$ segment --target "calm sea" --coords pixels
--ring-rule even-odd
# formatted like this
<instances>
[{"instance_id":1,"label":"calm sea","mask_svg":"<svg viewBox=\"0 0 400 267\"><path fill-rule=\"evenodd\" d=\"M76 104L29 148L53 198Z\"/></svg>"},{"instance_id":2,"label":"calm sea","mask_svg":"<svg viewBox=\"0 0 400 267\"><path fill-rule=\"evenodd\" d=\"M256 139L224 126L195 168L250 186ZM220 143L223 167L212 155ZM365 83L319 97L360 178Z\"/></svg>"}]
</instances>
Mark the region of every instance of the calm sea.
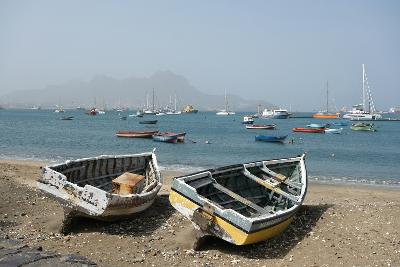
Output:
<instances>
[{"instance_id":1,"label":"calm sea","mask_svg":"<svg viewBox=\"0 0 400 267\"><path fill-rule=\"evenodd\" d=\"M244 112L233 116L218 116L210 112L201 112L197 114L186 114L174 116L146 116L158 120L157 126L147 126L137 123L142 118L129 118L121 121L117 112L108 112L104 115L89 116L78 110L67 110L63 115L49 110L0 110L0 157L10 159L23 159L56 162L83 157L88 157L103 154L122 154L144 152L156 148L159 164L163 169L172 169L187 172L224 165L266 159L295 156L307 152L307 167L310 178L318 181L337 182L400 185L400 122L375 122L378 132L358 132L350 130L349 126L344 126L343 134L313 134L291 133L292 127L302 127L310 123L328 122L330 121L305 118L278 120L255 119L257 124L277 124L278 130L270 131L247 130L241 123ZM154 142L150 139L131 139L117 138L114 133L119 130L149 130L158 129L164 131L187 132L185 144L171 144ZM256 142L253 137L257 134L289 134L288 139L293 138L295 144L283 144ZM63 116L74 116L74 120L70 121L59 120Z\"/></svg>"}]
</instances>

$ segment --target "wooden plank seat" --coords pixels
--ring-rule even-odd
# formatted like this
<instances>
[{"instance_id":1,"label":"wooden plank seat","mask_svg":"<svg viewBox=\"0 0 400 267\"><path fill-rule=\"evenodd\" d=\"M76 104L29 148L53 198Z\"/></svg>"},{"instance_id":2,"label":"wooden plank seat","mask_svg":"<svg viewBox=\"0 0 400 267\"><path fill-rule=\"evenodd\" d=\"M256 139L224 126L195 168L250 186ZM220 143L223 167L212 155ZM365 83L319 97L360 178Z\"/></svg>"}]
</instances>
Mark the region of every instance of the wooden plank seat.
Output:
<instances>
[{"instance_id":1,"label":"wooden plank seat","mask_svg":"<svg viewBox=\"0 0 400 267\"><path fill-rule=\"evenodd\" d=\"M212 183L212 186L218 190L228 195L239 202L249 207L262 214L268 213L269 211L257 205L251 201L245 198L226 188L216 182Z\"/></svg>"},{"instance_id":2,"label":"wooden plank seat","mask_svg":"<svg viewBox=\"0 0 400 267\"><path fill-rule=\"evenodd\" d=\"M287 177L281 174L276 173L271 170L265 166L259 168L260 170L268 175L269 175L273 178L277 180L281 183L283 183L291 187L302 190L301 189L302 185L301 184L297 184L290 181L289 180Z\"/></svg>"},{"instance_id":3,"label":"wooden plank seat","mask_svg":"<svg viewBox=\"0 0 400 267\"><path fill-rule=\"evenodd\" d=\"M268 189L285 197L297 203L299 200L298 198L282 190L281 188L277 187L273 184L267 180L262 179L252 174L245 168L242 171L243 175Z\"/></svg>"}]
</instances>

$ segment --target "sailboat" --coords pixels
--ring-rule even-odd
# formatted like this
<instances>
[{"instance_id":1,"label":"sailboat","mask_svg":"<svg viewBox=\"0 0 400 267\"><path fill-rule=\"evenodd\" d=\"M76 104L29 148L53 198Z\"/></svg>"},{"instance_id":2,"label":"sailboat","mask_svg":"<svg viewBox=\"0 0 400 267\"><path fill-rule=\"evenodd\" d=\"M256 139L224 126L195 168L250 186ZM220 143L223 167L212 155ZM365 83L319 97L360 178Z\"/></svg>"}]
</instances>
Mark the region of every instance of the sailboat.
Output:
<instances>
[{"instance_id":1,"label":"sailboat","mask_svg":"<svg viewBox=\"0 0 400 267\"><path fill-rule=\"evenodd\" d=\"M313 118L324 119L335 119L340 118L340 113L330 113L329 110L329 89L328 82L327 80L326 97L326 111L321 111L315 114L313 114Z\"/></svg>"},{"instance_id":2,"label":"sailboat","mask_svg":"<svg viewBox=\"0 0 400 267\"><path fill-rule=\"evenodd\" d=\"M235 115L236 113L232 111L228 111L228 104L226 90L225 91L225 109L222 110L216 113L216 115L221 115L226 116L231 115Z\"/></svg>"},{"instance_id":3,"label":"sailboat","mask_svg":"<svg viewBox=\"0 0 400 267\"><path fill-rule=\"evenodd\" d=\"M366 73L364 64L362 64L363 76L362 81L363 101L361 104L353 105L352 109L348 113L343 116L343 118L353 120L374 120L381 119L382 115L378 113L377 112L375 108L374 103L372 99L371 89L369 85Z\"/></svg>"},{"instance_id":4,"label":"sailboat","mask_svg":"<svg viewBox=\"0 0 400 267\"><path fill-rule=\"evenodd\" d=\"M175 95L174 108L172 111L171 109L165 113L168 115L180 115L182 112L178 110L177 109L177 102L176 93ZM171 103L171 100L170 101Z\"/></svg>"},{"instance_id":5,"label":"sailboat","mask_svg":"<svg viewBox=\"0 0 400 267\"><path fill-rule=\"evenodd\" d=\"M148 100L148 96L146 93L146 109L144 110L144 114L149 115L153 115L157 114L157 111L155 109L155 101L154 103L155 99L154 89L153 87L152 96L152 107L153 108L149 109Z\"/></svg>"}]
</instances>

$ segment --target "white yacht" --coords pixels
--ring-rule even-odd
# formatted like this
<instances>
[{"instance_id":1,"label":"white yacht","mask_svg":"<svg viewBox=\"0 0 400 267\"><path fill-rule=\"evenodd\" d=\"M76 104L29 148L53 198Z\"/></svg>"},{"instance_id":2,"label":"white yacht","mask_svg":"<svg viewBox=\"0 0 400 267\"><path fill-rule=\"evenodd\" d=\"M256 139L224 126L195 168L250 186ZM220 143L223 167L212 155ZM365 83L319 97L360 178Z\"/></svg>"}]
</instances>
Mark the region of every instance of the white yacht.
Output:
<instances>
[{"instance_id":1,"label":"white yacht","mask_svg":"<svg viewBox=\"0 0 400 267\"><path fill-rule=\"evenodd\" d=\"M262 117L266 118L281 119L287 119L290 115L290 113L285 109L277 109L273 110L265 109L264 110L262 113Z\"/></svg>"},{"instance_id":2,"label":"white yacht","mask_svg":"<svg viewBox=\"0 0 400 267\"><path fill-rule=\"evenodd\" d=\"M362 81L363 103L355 105L352 106L352 110L351 110L346 114L342 115L344 119L357 120L374 120L381 119L382 115L377 112L375 108L374 103L372 98L371 89L369 85L366 73L364 64L362 64L363 76Z\"/></svg>"}]
</instances>

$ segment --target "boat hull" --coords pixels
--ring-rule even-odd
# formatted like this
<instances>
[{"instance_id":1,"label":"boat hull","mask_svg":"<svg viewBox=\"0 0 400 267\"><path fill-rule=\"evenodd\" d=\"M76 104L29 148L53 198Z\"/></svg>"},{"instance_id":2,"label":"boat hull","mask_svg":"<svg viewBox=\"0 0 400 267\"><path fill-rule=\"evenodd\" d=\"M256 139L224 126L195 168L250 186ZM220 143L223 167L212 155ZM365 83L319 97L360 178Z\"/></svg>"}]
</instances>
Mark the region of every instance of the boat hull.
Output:
<instances>
[{"instance_id":1,"label":"boat hull","mask_svg":"<svg viewBox=\"0 0 400 267\"><path fill-rule=\"evenodd\" d=\"M287 119L289 116L289 114L281 114L279 115L272 115L271 118L274 119Z\"/></svg>"},{"instance_id":2,"label":"boat hull","mask_svg":"<svg viewBox=\"0 0 400 267\"><path fill-rule=\"evenodd\" d=\"M125 138L153 138L151 137L159 131L120 131L116 133L117 138L118 137Z\"/></svg>"},{"instance_id":3,"label":"boat hull","mask_svg":"<svg viewBox=\"0 0 400 267\"><path fill-rule=\"evenodd\" d=\"M293 128L292 131L294 132L311 133L325 133L325 129L321 129L307 128Z\"/></svg>"},{"instance_id":4,"label":"boat hull","mask_svg":"<svg viewBox=\"0 0 400 267\"><path fill-rule=\"evenodd\" d=\"M270 136L258 135L256 136L255 137L255 141L272 142L282 142L286 139L287 135L283 136Z\"/></svg>"},{"instance_id":5,"label":"boat hull","mask_svg":"<svg viewBox=\"0 0 400 267\"><path fill-rule=\"evenodd\" d=\"M343 129L344 128L335 129L331 128L333 129L325 129L325 133L328 134L341 134Z\"/></svg>"},{"instance_id":6,"label":"boat hull","mask_svg":"<svg viewBox=\"0 0 400 267\"><path fill-rule=\"evenodd\" d=\"M272 130L276 128L276 125L274 124L272 125L246 125L246 129L252 129L267 130Z\"/></svg>"},{"instance_id":7,"label":"boat hull","mask_svg":"<svg viewBox=\"0 0 400 267\"><path fill-rule=\"evenodd\" d=\"M322 114L316 113L318 114L313 114L313 118L322 119L336 119L340 118L340 115L338 114Z\"/></svg>"},{"instance_id":8,"label":"boat hull","mask_svg":"<svg viewBox=\"0 0 400 267\"><path fill-rule=\"evenodd\" d=\"M375 130L374 125L368 124L364 125L352 125L350 128L355 131L367 131L372 132L376 131L376 128Z\"/></svg>"},{"instance_id":9,"label":"boat hull","mask_svg":"<svg viewBox=\"0 0 400 267\"><path fill-rule=\"evenodd\" d=\"M202 214L206 220L210 222L209 232L204 234L213 235L233 244L238 245L244 245L256 243L272 238L282 233L291 223L296 212L294 212L286 217L281 218L274 223L272 223L264 228L252 232L246 231L232 222L228 222L219 216L212 216L204 212ZM194 214L201 206L197 205L194 201L186 197L175 191L171 191L169 198L171 205L188 218L192 219ZM198 230L200 230L196 223L199 222L194 222Z\"/></svg>"},{"instance_id":10,"label":"boat hull","mask_svg":"<svg viewBox=\"0 0 400 267\"><path fill-rule=\"evenodd\" d=\"M156 124L157 122L157 120L152 120L148 121L139 121L139 124Z\"/></svg>"},{"instance_id":11,"label":"boat hull","mask_svg":"<svg viewBox=\"0 0 400 267\"><path fill-rule=\"evenodd\" d=\"M186 134L185 132L179 133L167 132L164 134L172 135L176 135L177 137L177 142L181 142L183 143L185 139Z\"/></svg>"},{"instance_id":12,"label":"boat hull","mask_svg":"<svg viewBox=\"0 0 400 267\"><path fill-rule=\"evenodd\" d=\"M153 140L157 142L175 143L179 142L178 141L178 135L176 134L156 134L152 136Z\"/></svg>"},{"instance_id":13,"label":"boat hull","mask_svg":"<svg viewBox=\"0 0 400 267\"><path fill-rule=\"evenodd\" d=\"M193 222L196 229L203 235L212 235L236 245L245 245L260 242L278 235L287 228L304 200L307 189L307 175L303 156L297 158L281 159L234 165L213 169L175 178L172 185L169 199L172 206L180 213ZM293 185L294 181L298 181L294 199L284 193L280 198L277 193L282 188L279 183L272 187L266 185L271 181L265 178L259 180L251 178L250 182L245 178L253 175L245 174L248 170L252 173L263 166L267 166L271 169L277 170L292 177L286 183ZM288 197L287 203L292 203L283 207L276 207L272 209L267 209L268 204L261 203L272 203L277 199L276 206L282 198ZM241 188L246 188L246 194L244 191L240 193ZM264 192L262 188L272 188ZM284 171L288 167L292 168ZM242 173L246 177L240 176Z\"/></svg>"},{"instance_id":14,"label":"boat hull","mask_svg":"<svg viewBox=\"0 0 400 267\"><path fill-rule=\"evenodd\" d=\"M78 217L82 216L102 220L114 220L140 212L150 207L154 201L162 185L162 181L155 154L151 152L146 153L116 156L102 156L75 160L56 165L43 167L43 173L37 182L37 186L40 190L54 198L63 206L65 214L63 232L65 232L65 226L72 217ZM123 195L112 193L112 180L125 172L136 173L145 176L145 184L143 190L138 193L134 193Z\"/></svg>"}]
</instances>

